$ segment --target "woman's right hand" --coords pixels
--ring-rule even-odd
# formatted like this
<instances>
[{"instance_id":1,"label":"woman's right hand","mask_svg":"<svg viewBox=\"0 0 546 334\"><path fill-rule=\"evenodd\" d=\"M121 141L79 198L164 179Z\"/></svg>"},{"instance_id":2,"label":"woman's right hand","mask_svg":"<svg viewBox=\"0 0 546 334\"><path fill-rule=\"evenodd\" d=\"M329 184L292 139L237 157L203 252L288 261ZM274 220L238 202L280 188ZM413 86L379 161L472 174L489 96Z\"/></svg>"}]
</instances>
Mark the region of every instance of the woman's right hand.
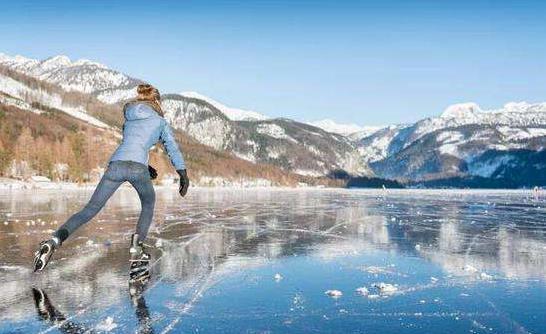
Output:
<instances>
[{"instance_id":1,"label":"woman's right hand","mask_svg":"<svg viewBox=\"0 0 546 334\"><path fill-rule=\"evenodd\" d=\"M178 173L180 177L179 190L179 194L183 197L185 196L188 190L189 184L190 182L185 169L181 170L177 170L177 174Z\"/></svg>"}]
</instances>

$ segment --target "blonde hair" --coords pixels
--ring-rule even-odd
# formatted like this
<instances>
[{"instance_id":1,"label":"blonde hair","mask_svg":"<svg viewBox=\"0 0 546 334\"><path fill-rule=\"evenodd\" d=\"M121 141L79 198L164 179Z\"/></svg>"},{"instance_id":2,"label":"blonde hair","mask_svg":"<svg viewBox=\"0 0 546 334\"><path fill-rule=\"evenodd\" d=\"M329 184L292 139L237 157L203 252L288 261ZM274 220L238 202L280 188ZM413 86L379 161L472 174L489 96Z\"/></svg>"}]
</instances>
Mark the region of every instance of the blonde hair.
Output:
<instances>
[{"instance_id":1,"label":"blonde hair","mask_svg":"<svg viewBox=\"0 0 546 334\"><path fill-rule=\"evenodd\" d=\"M137 87L137 94L136 101L144 102L151 106L160 116L164 115L163 111L161 107L161 97L158 89L149 84L139 84Z\"/></svg>"}]
</instances>

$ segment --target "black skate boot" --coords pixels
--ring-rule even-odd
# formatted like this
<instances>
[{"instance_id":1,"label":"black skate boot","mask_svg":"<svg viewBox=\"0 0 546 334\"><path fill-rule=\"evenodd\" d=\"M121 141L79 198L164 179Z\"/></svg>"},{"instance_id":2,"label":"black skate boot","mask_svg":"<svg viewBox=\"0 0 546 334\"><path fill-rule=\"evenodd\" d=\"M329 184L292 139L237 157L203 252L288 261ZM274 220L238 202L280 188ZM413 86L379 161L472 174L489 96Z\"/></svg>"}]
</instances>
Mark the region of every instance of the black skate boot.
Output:
<instances>
[{"instance_id":1,"label":"black skate boot","mask_svg":"<svg viewBox=\"0 0 546 334\"><path fill-rule=\"evenodd\" d=\"M129 283L140 283L145 284L148 280L150 275L149 272L150 255L146 252L144 248L144 244L140 241L138 241L138 234L133 234L131 238L131 243L130 252L131 256L130 261L130 270L129 274L130 278Z\"/></svg>"},{"instance_id":2,"label":"black skate boot","mask_svg":"<svg viewBox=\"0 0 546 334\"><path fill-rule=\"evenodd\" d=\"M38 249L35 253L34 260L34 272L43 270L47 265L56 249L58 248L59 242L57 238L54 238L41 242Z\"/></svg>"}]
</instances>

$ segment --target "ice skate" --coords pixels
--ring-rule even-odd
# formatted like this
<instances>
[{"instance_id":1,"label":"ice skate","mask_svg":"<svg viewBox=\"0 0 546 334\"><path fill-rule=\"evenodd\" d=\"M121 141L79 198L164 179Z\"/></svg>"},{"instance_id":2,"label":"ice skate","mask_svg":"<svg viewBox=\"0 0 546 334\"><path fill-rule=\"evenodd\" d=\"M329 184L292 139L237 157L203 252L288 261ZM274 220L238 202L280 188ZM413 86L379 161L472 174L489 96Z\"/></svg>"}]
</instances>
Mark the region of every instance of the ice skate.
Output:
<instances>
[{"instance_id":1,"label":"ice skate","mask_svg":"<svg viewBox=\"0 0 546 334\"><path fill-rule=\"evenodd\" d=\"M38 249L35 253L34 260L34 272L41 271L46 267L50 260L53 254L59 245L58 241L54 238L41 242Z\"/></svg>"},{"instance_id":2,"label":"ice skate","mask_svg":"<svg viewBox=\"0 0 546 334\"><path fill-rule=\"evenodd\" d=\"M133 234L131 238L131 243L130 252L131 256L130 260L129 283L140 283L145 284L148 280L150 275L149 272L150 255L145 251L144 244L140 241L138 241L138 234Z\"/></svg>"}]
</instances>

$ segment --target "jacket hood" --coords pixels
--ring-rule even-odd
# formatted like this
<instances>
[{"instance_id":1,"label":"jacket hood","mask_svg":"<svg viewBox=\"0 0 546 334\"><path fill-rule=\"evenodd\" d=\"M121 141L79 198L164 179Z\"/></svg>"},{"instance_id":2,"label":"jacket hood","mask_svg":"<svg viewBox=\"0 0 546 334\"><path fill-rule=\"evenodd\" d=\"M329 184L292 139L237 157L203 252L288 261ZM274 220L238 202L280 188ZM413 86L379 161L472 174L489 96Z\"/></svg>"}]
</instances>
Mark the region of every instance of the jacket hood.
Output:
<instances>
[{"instance_id":1,"label":"jacket hood","mask_svg":"<svg viewBox=\"0 0 546 334\"><path fill-rule=\"evenodd\" d=\"M125 119L129 121L134 120L146 119L156 114L155 110L150 106L144 102L136 101L138 102L131 102L127 103L124 107L124 115Z\"/></svg>"}]
</instances>

